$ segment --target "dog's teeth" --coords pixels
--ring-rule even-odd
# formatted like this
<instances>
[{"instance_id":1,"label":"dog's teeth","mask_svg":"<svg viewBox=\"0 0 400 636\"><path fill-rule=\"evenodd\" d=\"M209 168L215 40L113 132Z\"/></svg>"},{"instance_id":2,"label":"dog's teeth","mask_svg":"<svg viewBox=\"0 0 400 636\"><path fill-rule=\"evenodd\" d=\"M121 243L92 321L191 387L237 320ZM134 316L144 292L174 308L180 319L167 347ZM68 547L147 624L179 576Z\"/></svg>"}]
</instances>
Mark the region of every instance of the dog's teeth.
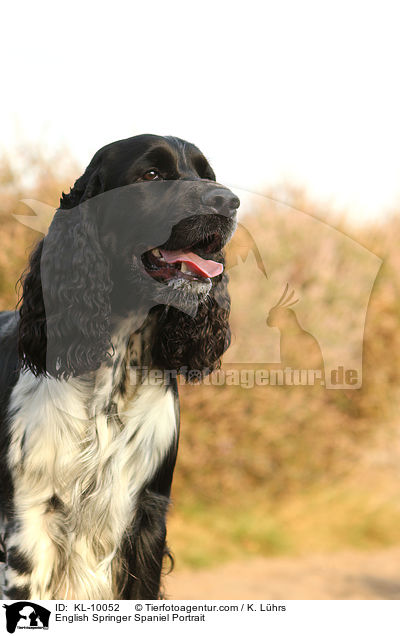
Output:
<instances>
[{"instance_id":1,"label":"dog's teeth","mask_svg":"<svg viewBox=\"0 0 400 636\"><path fill-rule=\"evenodd\" d=\"M189 267L188 267L186 263L182 262L181 265L181 271L186 273L190 273L191 271Z\"/></svg>"},{"instance_id":2,"label":"dog's teeth","mask_svg":"<svg viewBox=\"0 0 400 636\"><path fill-rule=\"evenodd\" d=\"M157 258L162 258L162 255L159 249L157 248L156 248L152 250L152 254Z\"/></svg>"}]
</instances>

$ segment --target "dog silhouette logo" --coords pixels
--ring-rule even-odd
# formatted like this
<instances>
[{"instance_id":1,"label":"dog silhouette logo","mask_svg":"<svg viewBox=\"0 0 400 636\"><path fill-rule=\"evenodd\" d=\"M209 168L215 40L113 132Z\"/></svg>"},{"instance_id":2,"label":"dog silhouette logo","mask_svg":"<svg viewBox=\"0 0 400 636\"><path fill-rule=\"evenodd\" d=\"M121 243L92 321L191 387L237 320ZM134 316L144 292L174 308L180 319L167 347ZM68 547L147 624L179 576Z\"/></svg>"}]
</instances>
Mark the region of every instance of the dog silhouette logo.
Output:
<instances>
[{"instance_id":1,"label":"dog silhouette logo","mask_svg":"<svg viewBox=\"0 0 400 636\"><path fill-rule=\"evenodd\" d=\"M14 633L16 629L48 629L49 621L51 612L38 604L25 601L21 601L10 604L4 604L3 606L6 612L6 626L8 633Z\"/></svg>"}]
</instances>

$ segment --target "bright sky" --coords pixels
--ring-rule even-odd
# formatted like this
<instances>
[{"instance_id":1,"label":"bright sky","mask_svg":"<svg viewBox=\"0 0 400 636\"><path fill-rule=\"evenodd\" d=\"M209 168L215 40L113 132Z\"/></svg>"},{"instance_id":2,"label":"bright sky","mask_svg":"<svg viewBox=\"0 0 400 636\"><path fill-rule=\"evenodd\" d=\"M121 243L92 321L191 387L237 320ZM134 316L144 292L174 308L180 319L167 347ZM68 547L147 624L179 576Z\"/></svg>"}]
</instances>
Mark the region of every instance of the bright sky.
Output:
<instances>
[{"instance_id":1,"label":"bright sky","mask_svg":"<svg viewBox=\"0 0 400 636\"><path fill-rule=\"evenodd\" d=\"M209 158L220 182L258 192L286 179L305 185L313 196L347 209L359 220L375 217L400 202L400 36L400 5L395 1L297 1L189 2L152 0L147 2L22 1L11 3L3 4L1 33L2 85L0 136L4 149L11 150L23 140L38 142L53 151L63 143L84 167L98 148L111 141L144 132L177 135L197 144Z\"/></svg>"}]
</instances>

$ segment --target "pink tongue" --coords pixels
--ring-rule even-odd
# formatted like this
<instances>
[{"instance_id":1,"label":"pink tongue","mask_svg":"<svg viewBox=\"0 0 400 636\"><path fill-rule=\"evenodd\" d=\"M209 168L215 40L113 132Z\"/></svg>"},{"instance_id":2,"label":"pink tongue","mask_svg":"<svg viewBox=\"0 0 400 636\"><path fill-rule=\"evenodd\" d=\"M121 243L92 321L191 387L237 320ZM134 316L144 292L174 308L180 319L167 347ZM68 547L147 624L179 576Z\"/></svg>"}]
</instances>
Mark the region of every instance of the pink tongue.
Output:
<instances>
[{"instance_id":1,"label":"pink tongue","mask_svg":"<svg viewBox=\"0 0 400 636\"><path fill-rule=\"evenodd\" d=\"M223 269L224 269L223 264L210 260L205 260L193 252L175 251L167 251L160 249L162 255L166 262L171 264L179 262L182 262L188 265L191 270L202 276L211 278L217 276L222 273Z\"/></svg>"}]
</instances>

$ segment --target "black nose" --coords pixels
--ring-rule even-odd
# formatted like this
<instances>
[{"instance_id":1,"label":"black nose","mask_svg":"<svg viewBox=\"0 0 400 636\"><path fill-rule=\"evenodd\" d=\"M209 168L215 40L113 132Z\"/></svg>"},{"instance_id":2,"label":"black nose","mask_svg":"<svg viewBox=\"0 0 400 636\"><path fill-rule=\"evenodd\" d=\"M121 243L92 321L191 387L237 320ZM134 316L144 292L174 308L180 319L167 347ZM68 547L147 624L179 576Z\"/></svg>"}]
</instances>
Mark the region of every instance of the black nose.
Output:
<instances>
[{"instance_id":1,"label":"black nose","mask_svg":"<svg viewBox=\"0 0 400 636\"><path fill-rule=\"evenodd\" d=\"M229 190L225 188L212 188L204 193L202 197L202 203L215 209L218 214L222 214L228 216L233 216L240 204L240 199Z\"/></svg>"}]
</instances>

